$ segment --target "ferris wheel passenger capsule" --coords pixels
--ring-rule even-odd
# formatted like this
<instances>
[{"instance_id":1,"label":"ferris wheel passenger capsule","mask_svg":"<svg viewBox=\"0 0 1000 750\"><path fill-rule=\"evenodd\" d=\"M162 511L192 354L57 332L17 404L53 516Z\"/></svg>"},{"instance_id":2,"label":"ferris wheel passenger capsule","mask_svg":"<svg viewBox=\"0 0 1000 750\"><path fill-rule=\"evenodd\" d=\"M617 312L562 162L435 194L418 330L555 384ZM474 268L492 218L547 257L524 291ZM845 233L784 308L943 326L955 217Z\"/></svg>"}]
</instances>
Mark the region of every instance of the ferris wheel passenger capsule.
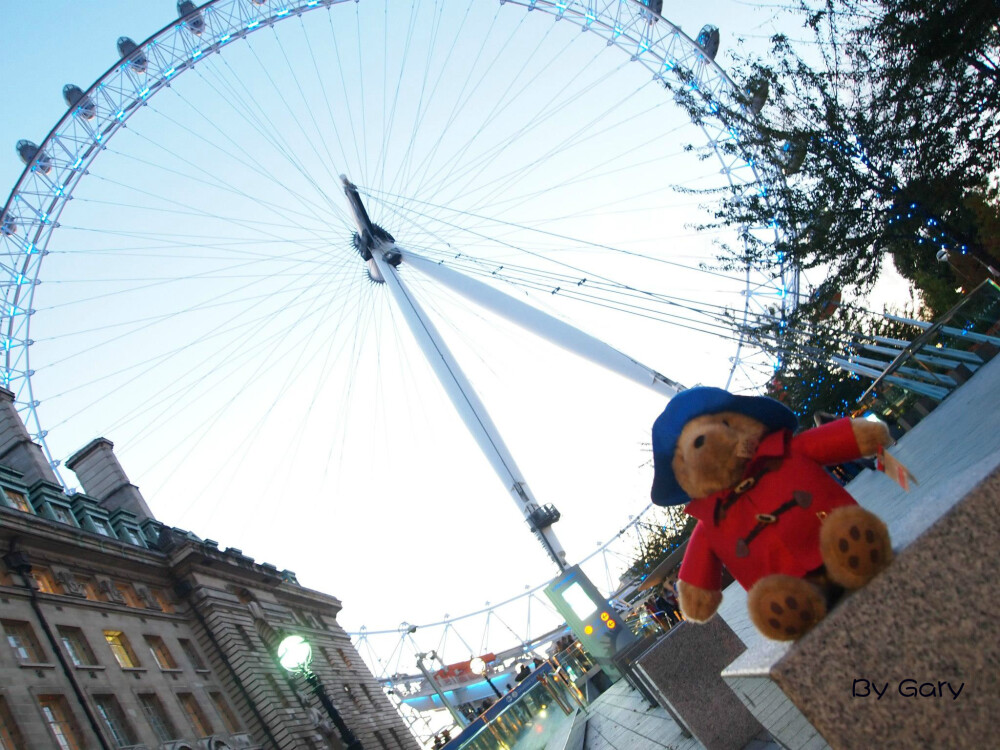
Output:
<instances>
[{"instance_id":1,"label":"ferris wheel passenger capsule","mask_svg":"<svg viewBox=\"0 0 1000 750\"><path fill-rule=\"evenodd\" d=\"M75 107L78 114L88 120L92 120L96 115L96 106L92 99L83 92L78 86L71 84L67 84L62 88L63 97L70 109Z\"/></svg>"},{"instance_id":2,"label":"ferris wheel passenger capsule","mask_svg":"<svg viewBox=\"0 0 1000 750\"><path fill-rule=\"evenodd\" d=\"M720 33L718 27L710 24L706 24L699 33L695 41L698 46L702 48L708 58L714 60L718 51L720 44Z\"/></svg>"},{"instance_id":3,"label":"ferris wheel passenger capsule","mask_svg":"<svg viewBox=\"0 0 1000 750\"><path fill-rule=\"evenodd\" d=\"M182 19L185 26L196 36L201 36L205 27L205 22L200 11L197 10L195 3L190 0L180 0L177 4L177 8L178 16Z\"/></svg>"},{"instance_id":4,"label":"ferris wheel passenger capsule","mask_svg":"<svg viewBox=\"0 0 1000 750\"><path fill-rule=\"evenodd\" d=\"M51 160L44 151L41 151L38 146L29 140L24 139L17 142L16 151L24 164L29 165L34 161L35 169L47 175L51 170Z\"/></svg>"},{"instance_id":5,"label":"ferris wheel passenger capsule","mask_svg":"<svg viewBox=\"0 0 1000 750\"><path fill-rule=\"evenodd\" d=\"M663 0L640 0L641 4L648 10L642 14L646 16L649 23L655 23L658 16L662 13Z\"/></svg>"},{"instance_id":6,"label":"ferris wheel passenger capsule","mask_svg":"<svg viewBox=\"0 0 1000 750\"><path fill-rule=\"evenodd\" d=\"M761 111L766 103L769 95L769 83L766 79L760 78L751 79L751 81L747 88L747 94L749 98L749 108L753 115L758 115Z\"/></svg>"},{"instance_id":7,"label":"ferris wheel passenger capsule","mask_svg":"<svg viewBox=\"0 0 1000 750\"><path fill-rule=\"evenodd\" d=\"M0 220L0 235L6 236L10 236L16 233L17 229L17 224L13 217L8 214L3 214Z\"/></svg>"},{"instance_id":8,"label":"ferris wheel passenger capsule","mask_svg":"<svg viewBox=\"0 0 1000 750\"><path fill-rule=\"evenodd\" d=\"M148 66L148 60L143 51L132 39L122 36L117 41L117 46L119 54L122 60L126 61L130 68L137 73L144 73Z\"/></svg>"},{"instance_id":9,"label":"ferris wheel passenger capsule","mask_svg":"<svg viewBox=\"0 0 1000 750\"><path fill-rule=\"evenodd\" d=\"M801 168L807 155L807 148L804 142L796 142L786 141L782 147L782 170L785 175L791 175L797 173Z\"/></svg>"}]
</instances>

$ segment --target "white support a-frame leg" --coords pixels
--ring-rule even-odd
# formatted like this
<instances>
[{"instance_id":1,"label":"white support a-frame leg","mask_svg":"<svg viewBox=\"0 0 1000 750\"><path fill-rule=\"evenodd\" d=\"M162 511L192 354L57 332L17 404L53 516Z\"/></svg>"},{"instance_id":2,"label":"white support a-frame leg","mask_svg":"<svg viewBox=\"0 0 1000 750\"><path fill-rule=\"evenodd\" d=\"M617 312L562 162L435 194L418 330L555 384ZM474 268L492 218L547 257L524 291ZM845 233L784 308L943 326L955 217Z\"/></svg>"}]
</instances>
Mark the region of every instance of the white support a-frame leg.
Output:
<instances>
[{"instance_id":1,"label":"white support a-frame leg","mask_svg":"<svg viewBox=\"0 0 1000 750\"><path fill-rule=\"evenodd\" d=\"M396 246L396 250L401 253L403 260L429 277L485 308L558 346L669 398L677 394L683 386L575 327L515 298L444 265L427 259L413 252Z\"/></svg>"},{"instance_id":2,"label":"white support a-frame leg","mask_svg":"<svg viewBox=\"0 0 1000 750\"><path fill-rule=\"evenodd\" d=\"M385 260L384 254L401 251L393 244L384 244L372 251L372 257L393 298L421 348L466 426L500 478L511 493L517 506L551 558L562 572L567 567L566 554L551 527L537 528L531 520L531 514L540 507L533 496L513 458L486 409L435 327L399 276L395 267Z\"/></svg>"}]
</instances>

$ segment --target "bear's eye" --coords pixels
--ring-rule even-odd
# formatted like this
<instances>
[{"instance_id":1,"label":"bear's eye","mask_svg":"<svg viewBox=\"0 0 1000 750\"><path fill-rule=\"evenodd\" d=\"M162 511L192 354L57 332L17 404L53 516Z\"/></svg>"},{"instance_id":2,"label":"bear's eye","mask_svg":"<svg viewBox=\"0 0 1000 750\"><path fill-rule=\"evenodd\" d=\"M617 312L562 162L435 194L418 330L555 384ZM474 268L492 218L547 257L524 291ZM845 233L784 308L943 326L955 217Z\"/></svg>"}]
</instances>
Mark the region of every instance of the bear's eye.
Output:
<instances>
[{"instance_id":1,"label":"bear's eye","mask_svg":"<svg viewBox=\"0 0 1000 750\"><path fill-rule=\"evenodd\" d=\"M694 441L693 445L697 449L701 448L705 442L705 435L699 435Z\"/></svg>"},{"instance_id":2,"label":"bear's eye","mask_svg":"<svg viewBox=\"0 0 1000 750\"><path fill-rule=\"evenodd\" d=\"M727 427L730 427L730 423L725 419L723 419L722 422L723 425Z\"/></svg>"}]
</instances>

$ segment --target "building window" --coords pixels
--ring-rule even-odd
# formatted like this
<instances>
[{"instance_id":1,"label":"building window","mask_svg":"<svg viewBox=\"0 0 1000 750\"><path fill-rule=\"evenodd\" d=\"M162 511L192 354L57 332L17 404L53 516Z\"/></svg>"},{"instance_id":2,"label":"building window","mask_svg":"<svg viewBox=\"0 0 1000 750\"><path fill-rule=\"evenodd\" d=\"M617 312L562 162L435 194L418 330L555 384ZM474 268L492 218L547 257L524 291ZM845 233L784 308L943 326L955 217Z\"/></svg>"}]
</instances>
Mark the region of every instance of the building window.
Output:
<instances>
[{"instance_id":1,"label":"building window","mask_svg":"<svg viewBox=\"0 0 1000 750\"><path fill-rule=\"evenodd\" d=\"M49 508L54 519L62 523L73 526L78 526L78 525L70 510L56 503L49 503Z\"/></svg>"},{"instance_id":2,"label":"building window","mask_svg":"<svg viewBox=\"0 0 1000 750\"><path fill-rule=\"evenodd\" d=\"M192 693L178 693L178 698L191 723L200 737L206 737L213 734L213 729L211 724Z\"/></svg>"},{"instance_id":3,"label":"building window","mask_svg":"<svg viewBox=\"0 0 1000 750\"><path fill-rule=\"evenodd\" d=\"M39 591L48 594L61 594L61 589L50 571L44 568L33 568L31 574L35 581Z\"/></svg>"},{"instance_id":4,"label":"building window","mask_svg":"<svg viewBox=\"0 0 1000 750\"><path fill-rule=\"evenodd\" d=\"M5 488L3 488L3 492L10 506L21 511L34 514L33 508L31 507L23 493Z\"/></svg>"},{"instance_id":5,"label":"building window","mask_svg":"<svg viewBox=\"0 0 1000 750\"><path fill-rule=\"evenodd\" d=\"M39 695L38 701L45 719L59 749L64 750L82 750L84 746L80 734L65 697L61 695Z\"/></svg>"},{"instance_id":6,"label":"building window","mask_svg":"<svg viewBox=\"0 0 1000 750\"><path fill-rule=\"evenodd\" d=\"M98 592L95 580L85 576L76 576L76 581L83 591L86 599L93 601L103 601L103 599Z\"/></svg>"},{"instance_id":7,"label":"building window","mask_svg":"<svg viewBox=\"0 0 1000 750\"><path fill-rule=\"evenodd\" d=\"M223 695L219 692L210 692L211 699L223 721L227 731L230 733L236 733L241 731L240 721L237 718Z\"/></svg>"},{"instance_id":8,"label":"building window","mask_svg":"<svg viewBox=\"0 0 1000 750\"><path fill-rule=\"evenodd\" d=\"M127 637L120 631L106 630L104 636L117 661L122 668L139 668L140 664L133 650Z\"/></svg>"},{"instance_id":9,"label":"building window","mask_svg":"<svg viewBox=\"0 0 1000 750\"><path fill-rule=\"evenodd\" d=\"M394 728L389 728L389 731L392 737L400 748L405 747L405 745L403 741L400 737L396 729Z\"/></svg>"},{"instance_id":10,"label":"building window","mask_svg":"<svg viewBox=\"0 0 1000 750\"><path fill-rule=\"evenodd\" d=\"M162 638L158 636L145 635L144 637L147 644L159 667L164 670L173 670L178 669L177 664Z\"/></svg>"},{"instance_id":11,"label":"building window","mask_svg":"<svg viewBox=\"0 0 1000 750\"><path fill-rule=\"evenodd\" d=\"M390 750L390 749L384 738L381 735L380 730L375 730L374 735L380 746L383 750Z\"/></svg>"},{"instance_id":12,"label":"building window","mask_svg":"<svg viewBox=\"0 0 1000 750\"><path fill-rule=\"evenodd\" d=\"M44 653L31 627L27 622L8 620L3 620L2 625L8 642L16 654L19 661L23 663L42 663L46 661Z\"/></svg>"},{"instance_id":13,"label":"building window","mask_svg":"<svg viewBox=\"0 0 1000 750\"><path fill-rule=\"evenodd\" d=\"M25 746L20 733L4 697L0 695L0 750L17 750Z\"/></svg>"},{"instance_id":14,"label":"building window","mask_svg":"<svg viewBox=\"0 0 1000 750\"><path fill-rule=\"evenodd\" d=\"M79 628L66 626L56 626L61 641L72 662L77 666L97 665L98 663L83 633Z\"/></svg>"},{"instance_id":15,"label":"building window","mask_svg":"<svg viewBox=\"0 0 1000 750\"><path fill-rule=\"evenodd\" d=\"M114 585L117 590L123 597L126 605L133 608L145 608L143 604L138 597L133 587L129 583L117 582Z\"/></svg>"},{"instance_id":16,"label":"building window","mask_svg":"<svg viewBox=\"0 0 1000 750\"><path fill-rule=\"evenodd\" d=\"M149 588L150 592L152 596L159 605L164 613L174 613L175 610L167 593L161 589L153 588Z\"/></svg>"},{"instance_id":17,"label":"building window","mask_svg":"<svg viewBox=\"0 0 1000 750\"><path fill-rule=\"evenodd\" d=\"M92 518L91 521L93 525L95 532L106 537L115 537L108 523L101 519Z\"/></svg>"},{"instance_id":18,"label":"building window","mask_svg":"<svg viewBox=\"0 0 1000 750\"><path fill-rule=\"evenodd\" d=\"M141 542L137 534L137 533L125 526L118 526L117 528L118 536L120 539L136 546L144 546Z\"/></svg>"},{"instance_id":19,"label":"building window","mask_svg":"<svg viewBox=\"0 0 1000 750\"><path fill-rule=\"evenodd\" d=\"M103 721L111 736L118 747L127 747L136 743L135 735L114 695L107 694L105 695L94 695L94 701L98 713Z\"/></svg>"},{"instance_id":20,"label":"building window","mask_svg":"<svg viewBox=\"0 0 1000 750\"><path fill-rule=\"evenodd\" d=\"M207 671L208 669L197 649L191 641L187 639L178 639L182 649L185 653L188 659L195 670Z\"/></svg>"},{"instance_id":21,"label":"building window","mask_svg":"<svg viewBox=\"0 0 1000 750\"><path fill-rule=\"evenodd\" d=\"M138 697L144 713L159 741L164 742L176 739L180 736L165 710L164 706L155 694L140 694Z\"/></svg>"},{"instance_id":22,"label":"building window","mask_svg":"<svg viewBox=\"0 0 1000 750\"><path fill-rule=\"evenodd\" d=\"M343 661L345 665L348 669L352 668L352 663L350 659L342 648L337 648L337 651Z\"/></svg>"}]
</instances>

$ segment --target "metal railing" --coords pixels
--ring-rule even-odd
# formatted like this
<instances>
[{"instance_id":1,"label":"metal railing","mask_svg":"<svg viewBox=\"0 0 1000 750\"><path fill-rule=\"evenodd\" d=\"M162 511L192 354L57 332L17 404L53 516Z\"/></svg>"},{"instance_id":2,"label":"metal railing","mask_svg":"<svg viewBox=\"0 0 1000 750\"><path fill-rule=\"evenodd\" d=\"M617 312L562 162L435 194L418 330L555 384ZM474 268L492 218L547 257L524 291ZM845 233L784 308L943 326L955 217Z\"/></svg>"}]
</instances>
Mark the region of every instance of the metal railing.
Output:
<instances>
[{"instance_id":1,"label":"metal railing","mask_svg":"<svg viewBox=\"0 0 1000 750\"><path fill-rule=\"evenodd\" d=\"M914 326L920 333L911 341L878 337L860 348L864 354L856 352L834 360L841 368L874 380L857 401L854 415L871 413L905 430L911 427L971 376L1000 350L1000 287L990 279L982 283L959 303L933 323L889 315L885 316L895 322Z\"/></svg>"}]
</instances>

